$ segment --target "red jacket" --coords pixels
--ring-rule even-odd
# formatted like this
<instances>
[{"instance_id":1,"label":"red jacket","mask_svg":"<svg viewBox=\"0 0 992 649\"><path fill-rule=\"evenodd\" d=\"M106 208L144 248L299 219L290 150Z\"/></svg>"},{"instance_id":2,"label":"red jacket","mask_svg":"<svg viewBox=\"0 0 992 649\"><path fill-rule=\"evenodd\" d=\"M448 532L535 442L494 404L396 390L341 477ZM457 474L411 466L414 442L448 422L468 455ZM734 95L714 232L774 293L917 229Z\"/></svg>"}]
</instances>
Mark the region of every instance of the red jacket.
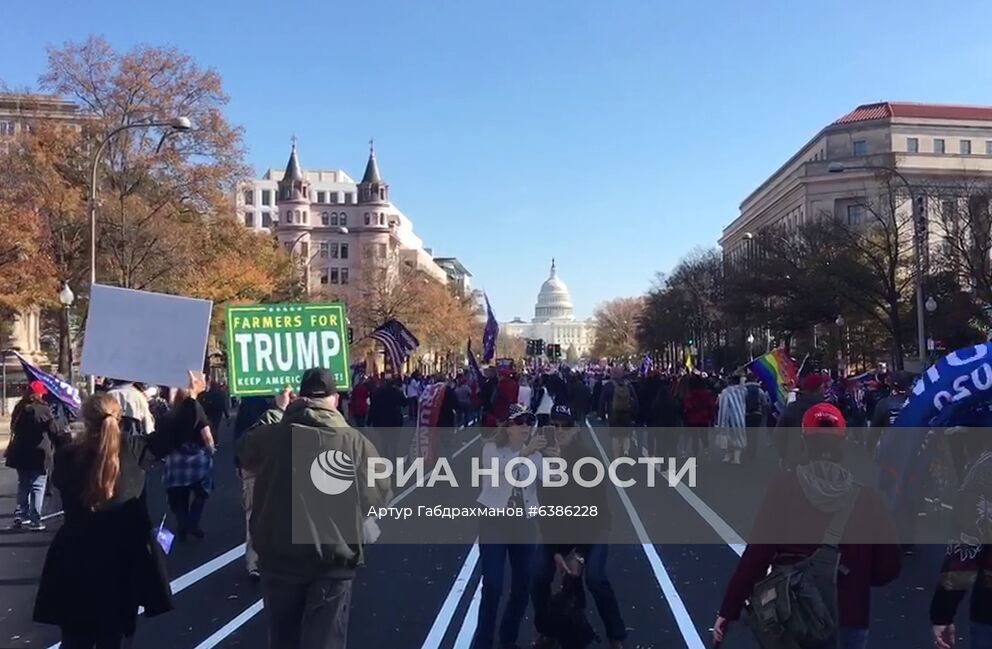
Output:
<instances>
[{"instance_id":1,"label":"red jacket","mask_svg":"<svg viewBox=\"0 0 992 649\"><path fill-rule=\"evenodd\" d=\"M363 417L368 415L369 409L369 403L370 391L366 382L362 382L353 389L348 405L349 411L352 415Z\"/></svg>"},{"instance_id":2,"label":"red jacket","mask_svg":"<svg viewBox=\"0 0 992 649\"><path fill-rule=\"evenodd\" d=\"M712 425L716 411L716 399L708 389L698 388L689 391L683 401L684 421L687 426L694 427L706 427Z\"/></svg>"},{"instance_id":3,"label":"red jacket","mask_svg":"<svg viewBox=\"0 0 992 649\"><path fill-rule=\"evenodd\" d=\"M765 577L776 556L786 554L810 556L819 545L796 542L823 537L832 515L815 508L805 496L796 474L792 472L782 472L772 479L756 520L750 541L763 540L769 543L749 543L728 585L719 614L730 621L738 619L746 599L750 596L756 583ZM842 537L840 562L843 568L837 580L839 621L841 626L860 629L868 629L871 588L886 585L897 577L901 568L901 559L896 530L886 505L877 491L863 486ZM844 543L854 535L859 543ZM871 537L872 543L863 542Z\"/></svg>"},{"instance_id":4,"label":"red jacket","mask_svg":"<svg viewBox=\"0 0 992 649\"><path fill-rule=\"evenodd\" d=\"M496 390L492 411L492 415L497 422L502 422L506 420L509 412L509 408L512 404L517 403L519 390L519 386L517 382L510 378L504 378L499 381Z\"/></svg>"}]
</instances>

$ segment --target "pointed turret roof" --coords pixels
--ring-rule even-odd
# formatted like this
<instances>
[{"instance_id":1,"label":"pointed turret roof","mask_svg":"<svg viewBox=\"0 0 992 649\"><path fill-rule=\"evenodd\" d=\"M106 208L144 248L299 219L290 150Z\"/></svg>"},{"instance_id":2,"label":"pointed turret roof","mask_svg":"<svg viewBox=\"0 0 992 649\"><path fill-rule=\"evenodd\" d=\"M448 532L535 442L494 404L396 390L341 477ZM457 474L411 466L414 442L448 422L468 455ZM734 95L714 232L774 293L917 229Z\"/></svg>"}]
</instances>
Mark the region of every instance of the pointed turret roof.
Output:
<instances>
[{"instance_id":1,"label":"pointed turret roof","mask_svg":"<svg viewBox=\"0 0 992 649\"><path fill-rule=\"evenodd\" d=\"M374 151L374 142L370 140L370 148L368 161L361 183L382 183Z\"/></svg>"},{"instance_id":2,"label":"pointed turret roof","mask_svg":"<svg viewBox=\"0 0 992 649\"><path fill-rule=\"evenodd\" d=\"M304 180L304 176L298 160L296 144L294 135L291 152L283 179L289 181L300 181Z\"/></svg>"}]
</instances>

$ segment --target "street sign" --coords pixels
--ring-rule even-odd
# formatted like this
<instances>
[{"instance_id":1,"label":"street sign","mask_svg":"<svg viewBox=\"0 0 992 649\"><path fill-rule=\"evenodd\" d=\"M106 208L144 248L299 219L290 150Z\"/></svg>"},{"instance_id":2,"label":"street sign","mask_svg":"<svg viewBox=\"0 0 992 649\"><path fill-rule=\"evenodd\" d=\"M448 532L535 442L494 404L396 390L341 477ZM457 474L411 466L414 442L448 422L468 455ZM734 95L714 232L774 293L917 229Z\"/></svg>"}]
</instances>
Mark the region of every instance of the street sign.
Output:
<instances>
[{"instance_id":1,"label":"street sign","mask_svg":"<svg viewBox=\"0 0 992 649\"><path fill-rule=\"evenodd\" d=\"M348 336L344 305L340 303L320 304L282 304L226 307L226 323L229 369L229 391L234 396L268 395L277 393L287 384L297 390L303 371L318 366L328 369L333 375L339 391L350 391Z\"/></svg>"},{"instance_id":2,"label":"street sign","mask_svg":"<svg viewBox=\"0 0 992 649\"><path fill-rule=\"evenodd\" d=\"M212 308L212 301L106 286L97 284L92 287L84 338L80 371L85 374L173 387L185 387L188 382L188 370L199 371L203 368Z\"/></svg>"}]
</instances>

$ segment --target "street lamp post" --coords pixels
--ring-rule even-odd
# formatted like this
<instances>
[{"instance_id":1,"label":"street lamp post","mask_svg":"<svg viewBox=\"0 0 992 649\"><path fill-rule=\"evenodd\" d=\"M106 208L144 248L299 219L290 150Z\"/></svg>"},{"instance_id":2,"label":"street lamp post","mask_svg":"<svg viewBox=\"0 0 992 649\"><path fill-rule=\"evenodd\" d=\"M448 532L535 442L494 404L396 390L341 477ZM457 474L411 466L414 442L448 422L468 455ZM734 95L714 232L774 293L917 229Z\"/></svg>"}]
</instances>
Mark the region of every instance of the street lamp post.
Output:
<instances>
[{"instance_id":1,"label":"street lamp post","mask_svg":"<svg viewBox=\"0 0 992 649\"><path fill-rule=\"evenodd\" d=\"M62 313L62 338L60 346L59 370L63 375L68 377L70 385L74 384L73 367L73 359L71 338L70 315L70 309L74 301L74 294L69 286L68 282L64 282L61 290L58 296L60 302L63 306Z\"/></svg>"},{"instance_id":2,"label":"street lamp post","mask_svg":"<svg viewBox=\"0 0 992 649\"><path fill-rule=\"evenodd\" d=\"M924 315L923 258L923 215L918 213L915 194L912 185L906 177L895 168L885 165L845 165L836 161L828 166L828 173L842 173L848 170L866 170L887 171L897 177L907 189L910 198L911 210L914 226L914 247L916 255L916 267L915 279L917 322L917 331L919 358L922 368L926 367L928 354L926 343Z\"/></svg>"},{"instance_id":3,"label":"street lamp post","mask_svg":"<svg viewBox=\"0 0 992 649\"><path fill-rule=\"evenodd\" d=\"M192 127L190 120L185 117L177 117L168 122L147 122L127 124L112 129L103 139L97 148L92 161L89 203L90 235L90 291L96 283L96 265L97 231L96 219L97 209L97 186L99 162L108 143L118 134L128 129L149 128L167 128L172 130L164 134L159 144L160 148L166 136L172 132L182 132L189 131ZM95 393L95 377L90 375L88 379L89 394Z\"/></svg>"}]
</instances>

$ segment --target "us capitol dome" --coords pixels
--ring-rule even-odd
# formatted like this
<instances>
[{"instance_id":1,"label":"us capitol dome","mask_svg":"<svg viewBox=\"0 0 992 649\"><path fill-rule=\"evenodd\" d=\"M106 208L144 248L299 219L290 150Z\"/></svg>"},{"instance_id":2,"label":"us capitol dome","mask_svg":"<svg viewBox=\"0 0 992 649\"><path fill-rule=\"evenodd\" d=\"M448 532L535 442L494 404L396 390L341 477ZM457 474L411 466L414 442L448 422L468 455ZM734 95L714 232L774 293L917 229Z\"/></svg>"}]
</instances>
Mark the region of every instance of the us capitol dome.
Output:
<instances>
[{"instance_id":1,"label":"us capitol dome","mask_svg":"<svg viewBox=\"0 0 992 649\"><path fill-rule=\"evenodd\" d=\"M591 321L576 320L568 286L558 275L555 260L552 259L549 277L541 285L534 309L534 316L529 323L517 318L501 325L501 329L510 335L518 336L522 338L541 339L547 344L551 343L560 344L565 355L571 349L575 356L581 357L587 354L593 343L593 329Z\"/></svg>"}]
</instances>

